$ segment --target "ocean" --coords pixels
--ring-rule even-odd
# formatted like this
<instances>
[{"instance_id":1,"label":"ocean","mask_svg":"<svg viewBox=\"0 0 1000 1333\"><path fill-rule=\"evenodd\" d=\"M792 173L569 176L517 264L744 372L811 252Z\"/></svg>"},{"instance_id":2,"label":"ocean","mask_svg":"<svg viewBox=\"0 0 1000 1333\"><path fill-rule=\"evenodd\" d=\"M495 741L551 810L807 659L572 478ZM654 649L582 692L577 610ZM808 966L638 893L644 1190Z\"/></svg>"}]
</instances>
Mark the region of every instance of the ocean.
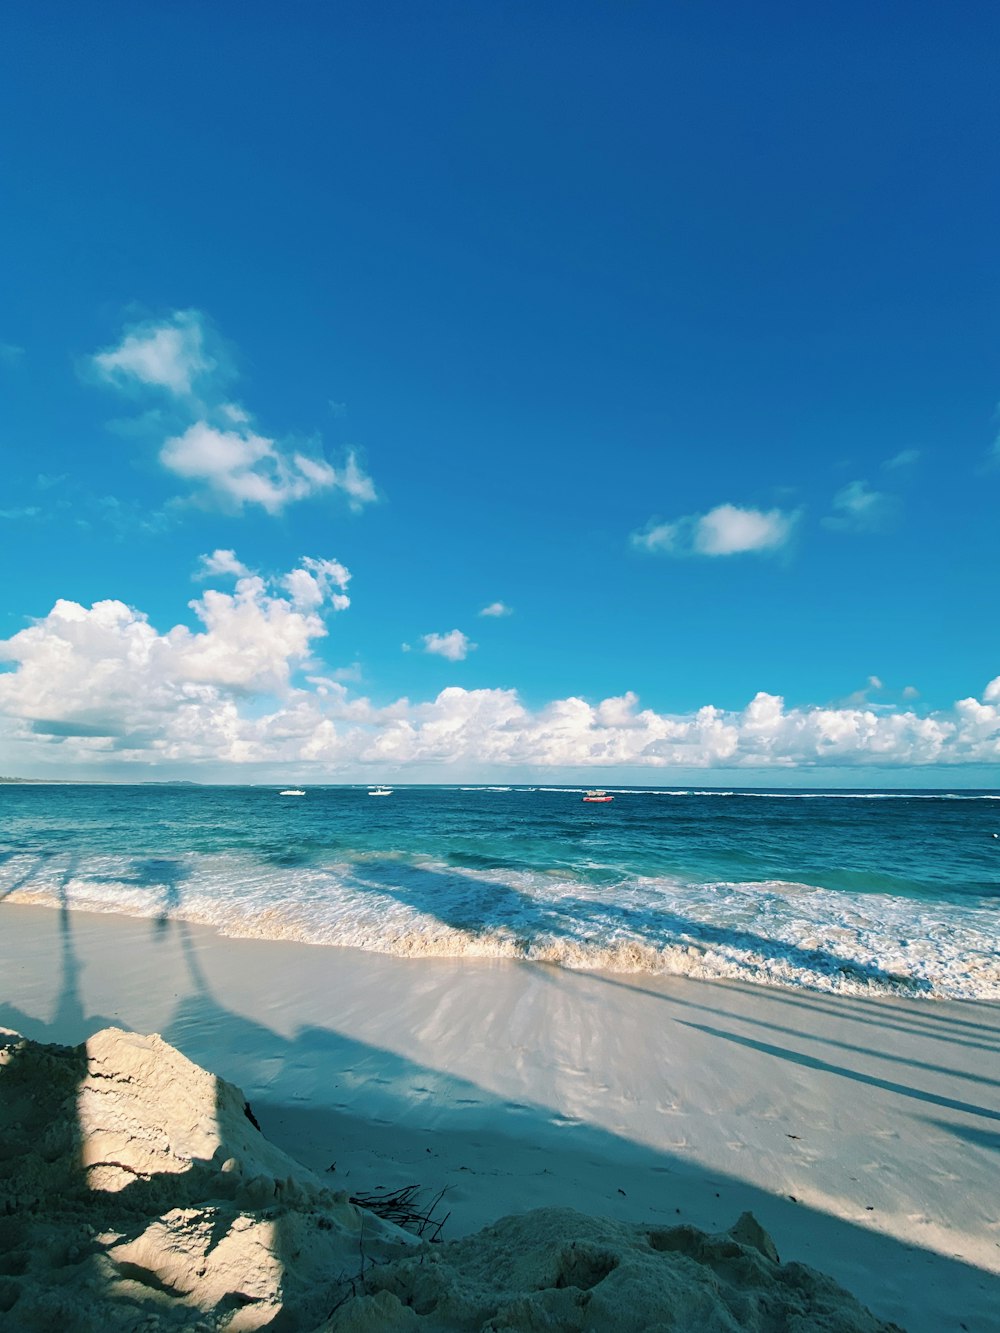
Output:
<instances>
[{"instance_id":1,"label":"ocean","mask_svg":"<svg viewBox=\"0 0 1000 1333\"><path fill-rule=\"evenodd\" d=\"M397 787L388 798L372 798L365 787L308 787L304 796L282 796L278 786L3 784L0 788L0 900L209 924L225 935L293 940L407 956L524 958L570 968L676 974L860 994L1000 1000L1000 792L770 791L616 788L611 804L586 804L579 787Z\"/></svg>"}]
</instances>

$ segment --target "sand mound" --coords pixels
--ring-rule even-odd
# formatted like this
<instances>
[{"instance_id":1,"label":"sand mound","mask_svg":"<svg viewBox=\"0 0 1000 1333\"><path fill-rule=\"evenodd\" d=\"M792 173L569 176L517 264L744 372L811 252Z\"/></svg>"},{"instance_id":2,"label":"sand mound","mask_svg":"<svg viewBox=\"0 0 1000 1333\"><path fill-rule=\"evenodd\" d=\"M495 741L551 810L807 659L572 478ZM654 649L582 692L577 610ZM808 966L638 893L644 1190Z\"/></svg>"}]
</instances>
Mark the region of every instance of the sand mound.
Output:
<instances>
[{"instance_id":1,"label":"sand mound","mask_svg":"<svg viewBox=\"0 0 1000 1333\"><path fill-rule=\"evenodd\" d=\"M433 1330L437 1333L497 1333L501 1330L592 1330L596 1333L747 1333L887 1333L896 1327L876 1319L832 1280L798 1263L781 1265L771 1240L748 1212L730 1232L712 1236L687 1226L656 1230L591 1217L566 1209L545 1209L507 1218L465 1240L425 1249L366 1273L366 1295L344 1305L326 1325L328 1333L393 1333L397 1330Z\"/></svg>"},{"instance_id":2,"label":"sand mound","mask_svg":"<svg viewBox=\"0 0 1000 1333\"><path fill-rule=\"evenodd\" d=\"M553 1208L507 1218L473 1237L441 1245L424 1245L352 1204L264 1139L249 1117L240 1091L191 1063L161 1039L107 1029L77 1048L47 1046L0 1034L0 1326L31 1332L88 1333L92 1330L326 1330L330 1333L473 1330L604 1330L609 1333L679 1331L779 1333L886 1333L894 1327L878 1321L832 1281L799 1264L781 1265L770 1239L747 1213L730 1232L712 1236L686 1226L652 1231Z\"/></svg>"},{"instance_id":3,"label":"sand mound","mask_svg":"<svg viewBox=\"0 0 1000 1333\"><path fill-rule=\"evenodd\" d=\"M357 1208L267 1141L249 1120L241 1091L197 1067L160 1038L106 1030L77 1048L39 1045L6 1033L0 1040L0 1325L21 1330L198 1329L315 1329L344 1296L344 1280L359 1271L363 1256L382 1260L412 1242L406 1234Z\"/></svg>"}]
</instances>

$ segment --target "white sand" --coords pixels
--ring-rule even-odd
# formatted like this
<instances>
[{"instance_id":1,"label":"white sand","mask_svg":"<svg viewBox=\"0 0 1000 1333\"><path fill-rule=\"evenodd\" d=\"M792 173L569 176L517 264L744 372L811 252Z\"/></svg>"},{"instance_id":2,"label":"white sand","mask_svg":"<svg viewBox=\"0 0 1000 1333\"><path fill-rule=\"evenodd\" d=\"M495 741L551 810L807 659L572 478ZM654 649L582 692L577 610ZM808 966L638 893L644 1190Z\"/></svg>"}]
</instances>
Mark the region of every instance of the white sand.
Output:
<instances>
[{"instance_id":1,"label":"white sand","mask_svg":"<svg viewBox=\"0 0 1000 1333\"><path fill-rule=\"evenodd\" d=\"M689 1226L628 1225L556 1208L516 1214L464 1240L423 1245L355 1205L266 1141L252 1121L240 1090L194 1065L161 1038L106 1028L75 1047L36 1043L0 1032L0 1235L3 1241L0 1319L24 1333L108 1333L108 1329L246 1333L265 1328L318 1333L482 1333L503 1328L513 1333L652 1333L680 1328L712 1333L764 1333L794 1328L841 1333L896 1333L830 1279L801 1265L780 1263L772 1241L749 1213L714 1237Z\"/></svg>"},{"instance_id":2,"label":"white sand","mask_svg":"<svg viewBox=\"0 0 1000 1333\"><path fill-rule=\"evenodd\" d=\"M1000 1327L1000 1006L857 999L677 980L577 974L542 966L485 961L404 960L292 944L224 940L201 928L4 905L0 909L0 1023L39 1040L77 1042L111 1023L163 1035L188 1056L244 1088L269 1139L319 1171L333 1186L355 1192L416 1182L448 1187L446 1236L462 1236L511 1212L553 1204L648 1227L688 1223L715 1232L750 1210L774 1238L783 1260L800 1260L829 1273L879 1316L912 1330L993 1333Z\"/></svg>"}]
</instances>

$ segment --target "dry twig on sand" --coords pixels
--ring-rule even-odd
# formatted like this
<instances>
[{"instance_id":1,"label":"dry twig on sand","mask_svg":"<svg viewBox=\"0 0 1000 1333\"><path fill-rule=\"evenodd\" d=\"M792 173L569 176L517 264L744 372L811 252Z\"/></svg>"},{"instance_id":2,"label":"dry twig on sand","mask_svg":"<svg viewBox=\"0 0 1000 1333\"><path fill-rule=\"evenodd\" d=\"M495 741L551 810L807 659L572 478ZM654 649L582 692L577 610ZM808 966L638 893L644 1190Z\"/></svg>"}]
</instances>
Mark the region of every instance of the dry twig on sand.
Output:
<instances>
[{"instance_id":1,"label":"dry twig on sand","mask_svg":"<svg viewBox=\"0 0 1000 1333\"><path fill-rule=\"evenodd\" d=\"M431 1242L439 1241L441 1231L450 1216L450 1211L437 1221L434 1217L447 1188L442 1188L426 1207L420 1200L422 1189L419 1185L412 1184L393 1191L376 1190L372 1193L351 1196L350 1202L375 1214Z\"/></svg>"}]
</instances>

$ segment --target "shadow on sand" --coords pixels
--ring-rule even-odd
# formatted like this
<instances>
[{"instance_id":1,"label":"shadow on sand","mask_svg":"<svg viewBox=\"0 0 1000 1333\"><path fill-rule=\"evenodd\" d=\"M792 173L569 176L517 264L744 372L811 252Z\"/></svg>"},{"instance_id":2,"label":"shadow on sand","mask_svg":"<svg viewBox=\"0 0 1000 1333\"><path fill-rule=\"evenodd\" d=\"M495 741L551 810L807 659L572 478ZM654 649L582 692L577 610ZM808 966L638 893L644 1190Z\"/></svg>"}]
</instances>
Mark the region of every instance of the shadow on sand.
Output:
<instances>
[{"instance_id":1,"label":"shadow on sand","mask_svg":"<svg viewBox=\"0 0 1000 1333\"><path fill-rule=\"evenodd\" d=\"M717 1198L718 1226L728 1226L742 1208L750 1208L771 1233L794 1237L807 1214L831 1254L852 1254L858 1270L906 1272L916 1251L895 1238L769 1192L721 1171L709 1172L683 1155L650 1148L581 1122L569 1124L556 1108L530 1103L514 1107L474 1083L344 1035L333 1026L305 1026L288 1037L229 1008L216 997L205 962L212 951L173 915L182 909L184 868L178 861L137 860L123 881L160 894L152 935L173 975L180 999L162 1035L188 1057L248 1089L264 1132L275 1126L286 1149L297 1138L312 1144L328 1143L330 1160L338 1158L338 1140L349 1131L355 1137L365 1129L349 1111L337 1107L330 1090L338 1081L364 1087L365 1120L390 1125L412 1123L414 1089L424 1089L447 1111L456 1128L479 1113L510 1126L510 1140L536 1153L541 1174L548 1155L572 1152L579 1161L624 1162L657 1176L667 1196L671 1174ZM5 999L0 1004L0 1023L34 1040L80 1042L107 1025L124 1026L120 1020L88 1012L65 889L73 874L73 864L67 863L57 921L60 974L53 1019L49 1022ZM435 912L443 886L436 872L408 873L403 887L392 879L399 867L367 863L363 872L372 887L460 929L486 928L518 905L515 888L490 885L500 909L491 914L489 902L475 903L471 915ZM990 1294L1000 1304L1000 1282L990 1274L938 1253L919 1251L924 1278L942 1292L973 1283L983 1290L983 1308L989 1308ZM853 1070L705 1024L694 1026L718 1042L734 1042L851 1079L858 1077ZM998 1113L968 1103L930 1096L913 1087L865 1077L875 1087L995 1120ZM605 924L612 909L576 900L568 906L573 918ZM658 926L666 935L685 933L693 924L673 913L664 913ZM994 1134L971 1128L966 1137L981 1146L996 1147ZM316 1099L294 1101L286 1090L311 1085L319 1091ZM622 1206L594 1191L592 1211L598 1213ZM747 946L764 951L773 947L766 938L746 934ZM279 1217L277 1249L283 1263L287 1262ZM873 1045L867 1051L881 1057L888 1052ZM602 984L627 985L604 975ZM943 1122L940 1127L954 1133L965 1132ZM545 973L544 965L524 964Z\"/></svg>"}]
</instances>

